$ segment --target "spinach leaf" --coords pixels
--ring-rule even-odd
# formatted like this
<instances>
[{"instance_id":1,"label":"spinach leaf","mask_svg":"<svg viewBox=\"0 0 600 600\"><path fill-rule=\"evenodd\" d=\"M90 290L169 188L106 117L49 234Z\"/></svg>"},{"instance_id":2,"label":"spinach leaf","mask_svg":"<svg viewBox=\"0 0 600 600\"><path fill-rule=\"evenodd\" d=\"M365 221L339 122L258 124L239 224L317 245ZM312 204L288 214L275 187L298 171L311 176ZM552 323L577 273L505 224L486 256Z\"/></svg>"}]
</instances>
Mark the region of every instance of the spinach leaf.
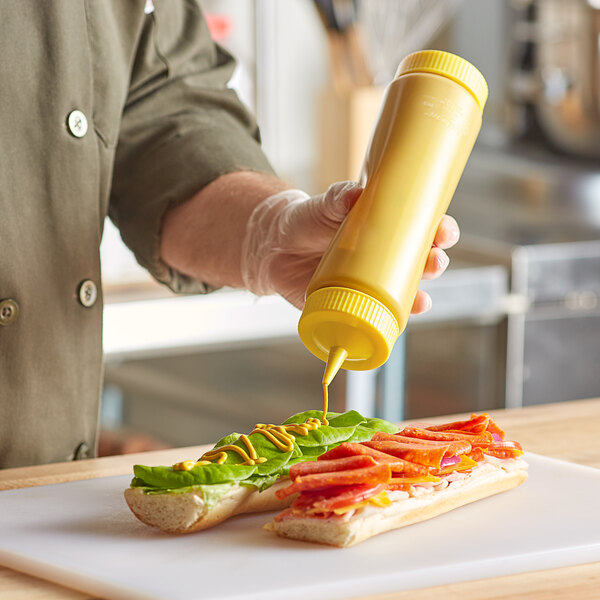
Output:
<instances>
[{"instance_id":1,"label":"spinach leaf","mask_svg":"<svg viewBox=\"0 0 600 600\"><path fill-rule=\"evenodd\" d=\"M336 414L334 413L328 413L328 416L329 425L333 427L346 427L358 425L363 424L368 421L368 420L355 410L352 410L345 413L340 414L332 418L329 418L329 414Z\"/></svg>"},{"instance_id":2,"label":"spinach leaf","mask_svg":"<svg viewBox=\"0 0 600 600\"><path fill-rule=\"evenodd\" d=\"M226 484L203 485L199 487L202 493L203 498L208 510L211 510L218 502L225 495L231 490L234 484L230 483L224 483Z\"/></svg>"},{"instance_id":3,"label":"spinach leaf","mask_svg":"<svg viewBox=\"0 0 600 600\"><path fill-rule=\"evenodd\" d=\"M304 423L308 418L314 418L321 419L323 412L322 410L309 410L292 416L286 420L283 424L297 424ZM341 413L329 412L328 411L327 416L328 420L338 417Z\"/></svg>"},{"instance_id":4,"label":"spinach leaf","mask_svg":"<svg viewBox=\"0 0 600 600\"><path fill-rule=\"evenodd\" d=\"M258 456L265 457L270 460L280 458L282 454L282 450L278 447L264 435L260 433L254 433L248 436L248 439L254 448ZM224 464L228 464L233 465L242 463L244 460L236 451L227 450L227 458ZM248 449L245 443L239 439L239 435L235 440L228 440L228 444L234 445L248 453ZM302 454L297 443L293 441L293 448L292 452L296 455Z\"/></svg>"},{"instance_id":5,"label":"spinach leaf","mask_svg":"<svg viewBox=\"0 0 600 600\"><path fill-rule=\"evenodd\" d=\"M215 449L221 446L228 445L234 443L239 438L241 434L237 433L232 433L224 437L216 443L214 447Z\"/></svg>"},{"instance_id":6,"label":"spinach leaf","mask_svg":"<svg viewBox=\"0 0 600 600\"><path fill-rule=\"evenodd\" d=\"M291 458L297 462L304 460L308 460L315 459L319 456L323 454L327 451L328 447L314 446L306 446L302 448L300 454Z\"/></svg>"},{"instance_id":7,"label":"spinach leaf","mask_svg":"<svg viewBox=\"0 0 600 600\"><path fill-rule=\"evenodd\" d=\"M261 476L265 476L280 473L292 456L293 452L281 453L277 456L257 465L256 475Z\"/></svg>"},{"instance_id":8,"label":"spinach leaf","mask_svg":"<svg viewBox=\"0 0 600 600\"><path fill-rule=\"evenodd\" d=\"M397 433L399 430L399 426L383 419L375 418L367 418L364 426L372 430L372 432L376 432Z\"/></svg>"},{"instance_id":9,"label":"spinach leaf","mask_svg":"<svg viewBox=\"0 0 600 600\"><path fill-rule=\"evenodd\" d=\"M188 471L177 471L170 467L161 466L153 467L134 465L134 474L136 478L142 481L148 486L166 489L173 489L192 486L228 483L239 481L247 478L256 471L256 466L217 464L198 466Z\"/></svg>"},{"instance_id":10,"label":"spinach leaf","mask_svg":"<svg viewBox=\"0 0 600 600\"><path fill-rule=\"evenodd\" d=\"M269 488L280 479L283 475L283 473L275 473L270 475L264 476L254 475L243 481L239 481L240 485L248 486L252 486L256 488L261 492Z\"/></svg>"},{"instance_id":11,"label":"spinach leaf","mask_svg":"<svg viewBox=\"0 0 600 600\"><path fill-rule=\"evenodd\" d=\"M352 436L357 426L343 427L322 426L315 430L310 432L305 436L297 436L296 441L301 448L313 446L327 446L333 444L337 444L347 440L348 438Z\"/></svg>"},{"instance_id":12,"label":"spinach leaf","mask_svg":"<svg viewBox=\"0 0 600 600\"><path fill-rule=\"evenodd\" d=\"M373 437L374 431L362 425L358 425L355 430L351 437L344 441L358 443L370 440Z\"/></svg>"},{"instance_id":13,"label":"spinach leaf","mask_svg":"<svg viewBox=\"0 0 600 600\"><path fill-rule=\"evenodd\" d=\"M196 467L189 471L176 471L171 467L149 467L137 465L133 468L135 476L132 482L132 487L142 487L150 493L198 488L214 489L216 495L224 490L220 486L230 486L237 482L244 485L253 485L261 490L266 489L280 477L287 474L291 465L301 462L314 460L329 449L345 441L358 442L370 439L375 431L398 432L398 427L392 423L376 418L365 418L356 411L349 411L345 413L328 412L327 417L330 424L309 432L306 436L296 435L292 452L283 452L265 436L259 432L248 436L258 455L267 458L265 462L254 466L242 465L243 459L237 452L227 450L227 458L224 464L212 464ZM300 424L311 418L322 418L322 411L312 410L299 413L286 420L284 424ZM240 439L240 434L234 433L223 438L215 445L215 449L231 443L247 452L247 447ZM212 492L206 491L207 499Z\"/></svg>"}]
</instances>

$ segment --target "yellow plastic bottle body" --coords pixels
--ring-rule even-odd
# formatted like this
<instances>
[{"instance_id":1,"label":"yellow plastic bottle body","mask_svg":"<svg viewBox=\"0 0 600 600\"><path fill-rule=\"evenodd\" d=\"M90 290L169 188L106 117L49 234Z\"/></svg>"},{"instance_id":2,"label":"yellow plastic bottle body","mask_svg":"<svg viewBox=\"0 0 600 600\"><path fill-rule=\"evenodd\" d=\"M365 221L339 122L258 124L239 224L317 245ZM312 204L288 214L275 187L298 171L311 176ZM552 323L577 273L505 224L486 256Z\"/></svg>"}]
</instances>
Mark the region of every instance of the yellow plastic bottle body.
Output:
<instances>
[{"instance_id":1,"label":"yellow plastic bottle body","mask_svg":"<svg viewBox=\"0 0 600 600\"><path fill-rule=\"evenodd\" d=\"M431 246L440 221L448 207L481 127L481 108L470 91L454 80L442 75L424 72L415 72L400 75L387 87L378 121L365 160L363 171L366 185L358 201L347 217L320 263L307 289L307 308L311 294L324 288L344 288L361 292L381 303L390 312L397 323L397 332L390 333L393 342L406 325ZM373 368L386 361L390 348L376 352L365 339L356 343L363 346L353 354L352 325L342 318L337 336L334 310L331 323L323 324L327 335L314 334L315 325L303 314L299 326L301 338L310 351L327 361L331 345L347 346L348 357L343 364L343 368L358 369ZM378 357L364 359L372 350Z\"/></svg>"}]
</instances>

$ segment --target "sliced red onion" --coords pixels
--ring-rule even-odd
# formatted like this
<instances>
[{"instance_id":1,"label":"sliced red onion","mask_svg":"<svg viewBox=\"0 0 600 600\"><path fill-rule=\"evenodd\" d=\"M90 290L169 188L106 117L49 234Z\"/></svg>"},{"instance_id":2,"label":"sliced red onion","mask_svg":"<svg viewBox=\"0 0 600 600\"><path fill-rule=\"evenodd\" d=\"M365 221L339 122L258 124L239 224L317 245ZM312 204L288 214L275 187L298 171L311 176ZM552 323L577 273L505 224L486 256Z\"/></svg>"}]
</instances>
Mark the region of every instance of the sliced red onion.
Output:
<instances>
[{"instance_id":1,"label":"sliced red onion","mask_svg":"<svg viewBox=\"0 0 600 600\"><path fill-rule=\"evenodd\" d=\"M502 441L502 439L500 435L496 433L492 433L492 437L494 441Z\"/></svg>"},{"instance_id":2,"label":"sliced red onion","mask_svg":"<svg viewBox=\"0 0 600 600\"><path fill-rule=\"evenodd\" d=\"M460 457L458 456L453 456L451 457L446 457L441 460L440 467L442 468L454 465L460 463Z\"/></svg>"}]
</instances>

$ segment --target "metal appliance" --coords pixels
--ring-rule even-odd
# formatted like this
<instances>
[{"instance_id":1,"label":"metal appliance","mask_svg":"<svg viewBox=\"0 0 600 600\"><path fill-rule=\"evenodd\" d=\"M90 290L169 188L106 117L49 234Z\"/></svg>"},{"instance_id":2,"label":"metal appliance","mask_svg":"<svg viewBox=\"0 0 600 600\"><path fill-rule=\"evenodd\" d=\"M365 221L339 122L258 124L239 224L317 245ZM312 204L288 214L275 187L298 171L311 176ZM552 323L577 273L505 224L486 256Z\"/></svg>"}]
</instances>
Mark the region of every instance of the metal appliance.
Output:
<instances>
[{"instance_id":1,"label":"metal appliance","mask_svg":"<svg viewBox=\"0 0 600 600\"><path fill-rule=\"evenodd\" d=\"M469 164L452 205L454 216L461 222L462 238L458 253L468 258L481 257L506 265L509 269L511 294L506 305L507 320L506 375L506 407L512 407L600 396L600 172L580 163L514 148L509 152L487 151L480 148Z\"/></svg>"},{"instance_id":2,"label":"metal appliance","mask_svg":"<svg viewBox=\"0 0 600 600\"><path fill-rule=\"evenodd\" d=\"M510 42L509 95L513 103L513 133L525 136L539 133L556 149L579 156L600 157L600 48L598 41L600 34L600 2L596 0L510 0L508 7L508 38Z\"/></svg>"}]
</instances>

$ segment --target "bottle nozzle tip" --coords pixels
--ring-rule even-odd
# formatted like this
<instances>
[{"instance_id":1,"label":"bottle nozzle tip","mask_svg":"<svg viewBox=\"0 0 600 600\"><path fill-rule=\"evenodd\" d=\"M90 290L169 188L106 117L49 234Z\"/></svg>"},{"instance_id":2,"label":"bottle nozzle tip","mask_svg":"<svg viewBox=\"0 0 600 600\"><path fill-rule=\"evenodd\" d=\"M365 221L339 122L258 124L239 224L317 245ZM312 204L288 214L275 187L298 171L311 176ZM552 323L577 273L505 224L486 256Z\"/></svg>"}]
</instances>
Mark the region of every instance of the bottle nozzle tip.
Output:
<instances>
[{"instance_id":1,"label":"bottle nozzle tip","mask_svg":"<svg viewBox=\"0 0 600 600\"><path fill-rule=\"evenodd\" d=\"M337 346L330 349L328 358L323 377L323 384L329 385L332 381L346 359L348 355L347 349Z\"/></svg>"}]
</instances>

